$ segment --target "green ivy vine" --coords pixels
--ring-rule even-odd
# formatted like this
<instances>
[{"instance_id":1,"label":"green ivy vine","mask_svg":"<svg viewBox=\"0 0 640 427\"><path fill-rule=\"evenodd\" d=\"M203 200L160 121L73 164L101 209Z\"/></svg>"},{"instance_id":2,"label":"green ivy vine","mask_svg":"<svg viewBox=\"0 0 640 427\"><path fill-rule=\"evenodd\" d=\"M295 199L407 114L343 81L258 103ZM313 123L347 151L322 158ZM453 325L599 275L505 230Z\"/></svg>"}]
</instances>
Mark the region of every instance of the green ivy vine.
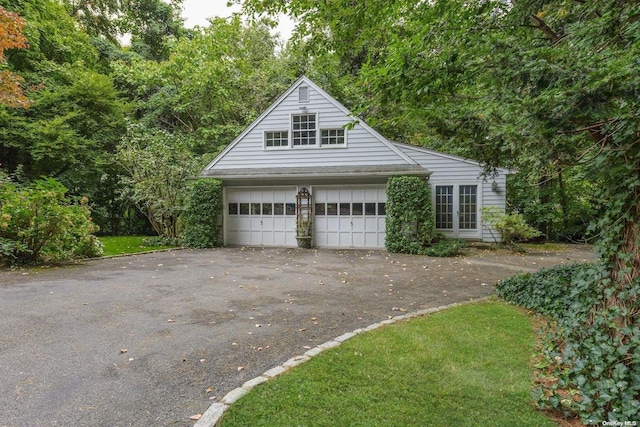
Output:
<instances>
[{"instance_id":1,"label":"green ivy vine","mask_svg":"<svg viewBox=\"0 0 640 427\"><path fill-rule=\"evenodd\" d=\"M223 210L222 193L222 185L220 181L209 179L200 179L192 182L189 188L189 192L182 218L184 222L184 230L182 234L182 243L186 246L196 248L218 247L222 245L221 234L221 219Z\"/></svg>"},{"instance_id":2,"label":"green ivy vine","mask_svg":"<svg viewBox=\"0 0 640 427\"><path fill-rule=\"evenodd\" d=\"M434 231L434 218L429 188L422 178L411 176L391 177L388 181L386 191L387 198L386 217L386 239L385 243L387 250L391 252L416 254L423 253L425 247L431 243Z\"/></svg>"}]
</instances>

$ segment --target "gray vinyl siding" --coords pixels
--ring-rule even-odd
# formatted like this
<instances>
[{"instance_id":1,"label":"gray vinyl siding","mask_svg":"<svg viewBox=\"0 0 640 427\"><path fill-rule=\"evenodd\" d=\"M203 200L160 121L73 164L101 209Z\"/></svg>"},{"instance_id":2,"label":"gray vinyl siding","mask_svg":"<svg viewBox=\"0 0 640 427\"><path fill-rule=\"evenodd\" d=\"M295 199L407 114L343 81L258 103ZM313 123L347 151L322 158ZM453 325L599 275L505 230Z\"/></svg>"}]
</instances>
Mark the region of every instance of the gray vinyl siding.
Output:
<instances>
[{"instance_id":1,"label":"gray vinyl siding","mask_svg":"<svg viewBox=\"0 0 640 427\"><path fill-rule=\"evenodd\" d=\"M264 135L266 131L289 131L289 140L292 140L291 114L317 113L317 121L318 137L321 129L332 129L341 128L352 121L341 109L309 85L309 102L298 103L298 92L297 87L258 123L221 158L217 162L212 169L254 168L335 166L392 165L406 165L407 161L388 145L382 142L366 128L358 124L352 129L345 129L346 141L345 146L320 147L318 142L316 147L264 148ZM306 113L301 109L304 105L307 109Z\"/></svg>"},{"instance_id":2,"label":"gray vinyl siding","mask_svg":"<svg viewBox=\"0 0 640 427\"><path fill-rule=\"evenodd\" d=\"M396 144L402 151L432 173L429 179L430 188L433 194L436 185L469 184L475 183L479 186L480 202L480 207L489 206L496 206L505 210L506 204L506 170L501 170L495 181L498 187L498 192L491 191L494 178L483 180L481 166L475 162L425 149L418 147L413 147L402 144ZM483 241L494 241L494 236L482 226L481 231L481 237Z\"/></svg>"}]
</instances>

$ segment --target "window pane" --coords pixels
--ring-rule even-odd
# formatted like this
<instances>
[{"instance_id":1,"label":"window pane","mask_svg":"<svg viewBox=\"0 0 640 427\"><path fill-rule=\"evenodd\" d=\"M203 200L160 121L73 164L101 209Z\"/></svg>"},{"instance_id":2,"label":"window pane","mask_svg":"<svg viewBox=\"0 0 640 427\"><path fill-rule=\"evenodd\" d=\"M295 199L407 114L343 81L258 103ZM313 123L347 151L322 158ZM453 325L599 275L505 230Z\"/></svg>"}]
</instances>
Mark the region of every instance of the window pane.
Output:
<instances>
[{"instance_id":1,"label":"window pane","mask_svg":"<svg viewBox=\"0 0 640 427\"><path fill-rule=\"evenodd\" d=\"M272 215L273 211L273 205L270 203L263 203L262 206L262 215Z\"/></svg>"},{"instance_id":2,"label":"window pane","mask_svg":"<svg viewBox=\"0 0 640 427\"><path fill-rule=\"evenodd\" d=\"M238 213L238 204L236 203L229 203L228 208L228 213L231 215L237 215Z\"/></svg>"},{"instance_id":3,"label":"window pane","mask_svg":"<svg viewBox=\"0 0 640 427\"><path fill-rule=\"evenodd\" d=\"M477 186L473 185L463 185L459 187L459 202L460 206L459 227L461 229L477 229Z\"/></svg>"},{"instance_id":4,"label":"window pane","mask_svg":"<svg viewBox=\"0 0 640 427\"><path fill-rule=\"evenodd\" d=\"M325 204L323 203L315 203L315 215L320 216L324 216L325 214Z\"/></svg>"},{"instance_id":5,"label":"window pane","mask_svg":"<svg viewBox=\"0 0 640 427\"><path fill-rule=\"evenodd\" d=\"M251 203L251 215L260 215L261 209L261 204L259 203Z\"/></svg>"},{"instance_id":6,"label":"window pane","mask_svg":"<svg viewBox=\"0 0 640 427\"><path fill-rule=\"evenodd\" d=\"M248 215L249 213L249 203L240 203L240 215Z\"/></svg>"},{"instance_id":7,"label":"window pane","mask_svg":"<svg viewBox=\"0 0 640 427\"><path fill-rule=\"evenodd\" d=\"M327 210L326 214L334 216L337 215L337 203L327 203Z\"/></svg>"},{"instance_id":8,"label":"window pane","mask_svg":"<svg viewBox=\"0 0 640 427\"><path fill-rule=\"evenodd\" d=\"M436 186L435 197L436 201L435 205L436 217L436 229L453 229L453 186Z\"/></svg>"},{"instance_id":9,"label":"window pane","mask_svg":"<svg viewBox=\"0 0 640 427\"><path fill-rule=\"evenodd\" d=\"M386 214L386 203L378 203L378 210L377 214L380 216L385 216Z\"/></svg>"},{"instance_id":10,"label":"window pane","mask_svg":"<svg viewBox=\"0 0 640 427\"><path fill-rule=\"evenodd\" d=\"M265 143L266 147L288 147L288 131L269 131L265 133Z\"/></svg>"},{"instance_id":11,"label":"window pane","mask_svg":"<svg viewBox=\"0 0 640 427\"><path fill-rule=\"evenodd\" d=\"M376 213L376 203L365 203L365 215L370 216L375 215Z\"/></svg>"},{"instance_id":12,"label":"window pane","mask_svg":"<svg viewBox=\"0 0 640 427\"><path fill-rule=\"evenodd\" d=\"M351 215L351 204L349 203L340 203L340 215L344 215L347 216Z\"/></svg>"},{"instance_id":13,"label":"window pane","mask_svg":"<svg viewBox=\"0 0 640 427\"><path fill-rule=\"evenodd\" d=\"M274 203L274 215L284 215L284 203Z\"/></svg>"},{"instance_id":14,"label":"window pane","mask_svg":"<svg viewBox=\"0 0 640 427\"><path fill-rule=\"evenodd\" d=\"M352 215L363 215L363 203L353 203L352 206Z\"/></svg>"},{"instance_id":15,"label":"window pane","mask_svg":"<svg viewBox=\"0 0 640 427\"><path fill-rule=\"evenodd\" d=\"M286 203L286 215L295 215L295 203Z\"/></svg>"},{"instance_id":16,"label":"window pane","mask_svg":"<svg viewBox=\"0 0 640 427\"><path fill-rule=\"evenodd\" d=\"M316 114L301 114L292 116L293 142L293 146L303 146L316 145Z\"/></svg>"},{"instance_id":17,"label":"window pane","mask_svg":"<svg viewBox=\"0 0 640 427\"><path fill-rule=\"evenodd\" d=\"M322 129L321 132L321 145L325 146L326 145L344 145L344 129Z\"/></svg>"}]
</instances>

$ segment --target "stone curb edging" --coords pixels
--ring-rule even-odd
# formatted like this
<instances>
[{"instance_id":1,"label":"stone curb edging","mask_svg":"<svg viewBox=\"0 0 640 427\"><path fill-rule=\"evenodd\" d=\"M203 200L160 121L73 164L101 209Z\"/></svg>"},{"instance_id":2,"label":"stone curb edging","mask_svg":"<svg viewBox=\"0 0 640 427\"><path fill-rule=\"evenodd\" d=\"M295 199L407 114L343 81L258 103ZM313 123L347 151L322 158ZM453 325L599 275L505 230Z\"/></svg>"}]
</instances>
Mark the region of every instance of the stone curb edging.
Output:
<instances>
[{"instance_id":1,"label":"stone curb edging","mask_svg":"<svg viewBox=\"0 0 640 427\"><path fill-rule=\"evenodd\" d=\"M319 345L309 350L302 355L296 356L288 360L281 365L275 367L265 372L261 375L245 382L242 386L235 389L226 394L219 402L214 403L207 409L193 427L215 427L222 417L225 411L230 408L232 404L248 393L255 387L276 377L286 372L290 369L309 360L324 351L335 347L359 334L377 329L383 326L392 324L459 306L489 300L493 296L487 296L480 298L471 300L422 310L397 316L391 318L368 326L364 328L360 328Z\"/></svg>"}]
</instances>

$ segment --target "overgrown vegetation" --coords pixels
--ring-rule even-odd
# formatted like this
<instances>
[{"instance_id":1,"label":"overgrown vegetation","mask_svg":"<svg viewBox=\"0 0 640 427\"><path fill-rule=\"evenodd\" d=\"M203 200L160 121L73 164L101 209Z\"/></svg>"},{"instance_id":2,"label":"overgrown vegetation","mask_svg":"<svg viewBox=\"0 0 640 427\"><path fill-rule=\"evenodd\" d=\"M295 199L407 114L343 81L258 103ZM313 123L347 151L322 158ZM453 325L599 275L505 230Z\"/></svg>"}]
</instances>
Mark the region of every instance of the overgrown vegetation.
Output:
<instances>
[{"instance_id":1,"label":"overgrown vegetation","mask_svg":"<svg viewBox=\"0 0 640 427\"><path fill-rule=\"evenodd\" d=\"M556 425L530 405L531 380L529 363L534 340L531 324L520 309L498 302L488 302L462 306L360 335L335 348L327 351L276 379L260 385L233 405L222 419L221 426L391 426L443 426L456 425L470 427L488 426L550 427Z\"/></svg>"},{"instance_id":2,"label":"overgrown vegetation","mask_svg":"<svg viewBox=\"0 0 640 427\"><path fill-rule=\"evenodd\" d=\"M221 228L223 208L222 199L222 186L220 181L209 179L201 179L190 183L186 206L183 215L184 229L182 235L182 241L185 246L196 248L203 248L221 246Z\"/></svg>"},{"instance_id":3,"label":"overgrown vegetation","mask_svg":"<svg viewBox=\"0 0 640 427\"><path fill-rule=\"evenodd\" d=\"M178 225L179 218L184 208L184 200L187 189L187 178L197 173L199 163L197 158L192 155L183 139L178 135L160 131L151 133L137 126L131 128L127 136L118 149L117 156L119 162L127 172L127 176L122 178L126 188L125 193L147 217L155 232L160 236L167 239L177 239L179 234Z\"/></svg>"},{"instance_id":4,"label":"overgrown vegetation","mask_svg":"<svg viewBox=\"0 0 640 427\"><path fill-rule=\"evenodd\" d=\"M386 191L387 196L386 219L386 237L385 244L388 251L392 252L416 254L424 252L424 248L432 242L434 228L434 219L429 189L424 180L418 177L401 176L389 178Z\"/></svg>"},{"instance_id":5,"label":"overgrown vegetation","mask_svg":"<svg viewBox=\"0 0 640 427\"><path fill-rule=\"evenodd\" d=\"M503 209L495 206L490 206L481 208L481 214L483 227L489 231L495 241L499 241L507 245L528 240L540 236L540 232L536 230L526 223L522 214L516 213L507 214ZM498 232L499 236L495 235L494 230Z\"/></svg>"},{"instance_id":6,"label":"overgrown vegetation","mask_svg":"<svg viewBox=\"0 0 640 427\"><path fill-rule=\"evenodd\" d=\"M581 264L583 265L560 266L534 273L520 274L500 282L497 286L497 294L511 302L552 317L555 321L540 333L541 348L537 374L538 380L537 398L540 408L562 411L565 415L578 414L586 424L598 424L604 421L615 421L620 422L637 420L640 415L640 337L637 330L638 324L627 326L622 319L639 308L635 306L593 312L603 297L599 285L604 280L610 280L605 266L601 264ZM618 342L611 339L616 336L624 338Z\"/></svg>"},{"instance_id":7,"label":"overgrown vegetation","mask_svg":"<svg viewBox=\"0 0 640 427\"><path fill-rule=\"evenodd\" d=\"M37 180L31 186L21 187L11 183L0 183L0 264L17 263L23 264L28 263L57 262L79 257L88 257L99 256L102 252L101 246L94 234L99 229L91 220L88 199L84 198L75 202L66 196L67 189L52 178L44 180Z\"/></svg>"}]
</instances>

